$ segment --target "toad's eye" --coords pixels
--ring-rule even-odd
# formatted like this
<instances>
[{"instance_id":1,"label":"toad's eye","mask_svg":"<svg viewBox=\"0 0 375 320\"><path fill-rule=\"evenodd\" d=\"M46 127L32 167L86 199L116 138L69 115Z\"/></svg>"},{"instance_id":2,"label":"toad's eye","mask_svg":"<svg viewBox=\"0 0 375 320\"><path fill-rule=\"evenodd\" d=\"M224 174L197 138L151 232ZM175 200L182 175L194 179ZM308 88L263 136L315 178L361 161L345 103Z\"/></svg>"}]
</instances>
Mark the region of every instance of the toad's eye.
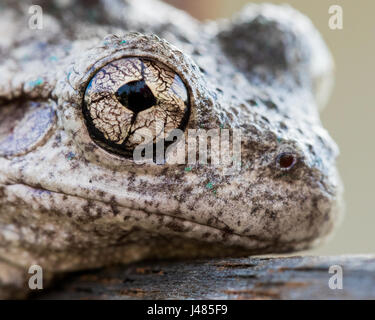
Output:
<instances>
[{"instance_id":1,"label":"toad's eye","mask_svg":"<svg viewBox=\"0 0 375 320\"><path fill-rule=\"evenodd\" d=\"M86 89L83 106L83 112L88 130L91 137L94 141L107 150L123 155L130 155L136 146L143 143L146 136L148 141L157 142L162 137L161 133L164 129L164 138L168 137L173 129L182 129L186 124L189 113L189 101L187 89L179 76L164 64L151 60L129 57L109 63L97 72L91 80Z\"/></svg>"}]
</instances>

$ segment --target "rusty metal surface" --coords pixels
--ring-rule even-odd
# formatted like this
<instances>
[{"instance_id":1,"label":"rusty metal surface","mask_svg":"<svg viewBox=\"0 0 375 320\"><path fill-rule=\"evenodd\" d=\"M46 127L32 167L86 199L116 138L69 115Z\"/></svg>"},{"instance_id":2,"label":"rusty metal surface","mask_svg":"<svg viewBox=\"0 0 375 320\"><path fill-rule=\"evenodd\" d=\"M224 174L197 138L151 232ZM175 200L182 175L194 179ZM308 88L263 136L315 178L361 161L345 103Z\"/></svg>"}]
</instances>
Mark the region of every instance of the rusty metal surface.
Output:
<instances>
[{"instance_id":1,"label":"rusty metal surface","mask_svg":"<svg viewBox=\"0 0 375 320\"><path fill-rule=\"evenodd\" d=\"M361 256L303 257L275 258L253 258L166 262L143 262L126 266L119 266L87 273L74 274L64 278L55 284L54 288L34 296L37 299L375 299L375 256ZM328 271L331 265L340 265L343 270L343 289L331 290L327 284L332 275Z\"/></svg>"}]
</instances>

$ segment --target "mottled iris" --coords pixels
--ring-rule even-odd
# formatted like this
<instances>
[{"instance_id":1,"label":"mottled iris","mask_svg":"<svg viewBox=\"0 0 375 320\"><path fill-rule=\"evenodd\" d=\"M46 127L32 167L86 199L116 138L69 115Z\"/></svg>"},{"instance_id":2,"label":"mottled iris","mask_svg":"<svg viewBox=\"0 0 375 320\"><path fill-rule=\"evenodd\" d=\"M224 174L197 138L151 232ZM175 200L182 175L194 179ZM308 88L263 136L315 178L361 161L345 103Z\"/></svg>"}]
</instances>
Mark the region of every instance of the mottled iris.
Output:
<instances>
[{"instance_id":1,"label":"mottled iris","mask_svg":"<svg viewBox=\"0 0 375 320\"><path fill-rule=\"evenodd\" d=\"M157 143L159 139L166 138L173 129L181 129L185 126L189 113L189 102L187 89L179 76L167 66L156 61L140 58L130 57L111 62L98 71L91 80L86 89L83 106L83 112L88 130L91 136L99 145L115 153L126 154L132 152L137 145L150 142Z\"/></svg>"}]
</instances>

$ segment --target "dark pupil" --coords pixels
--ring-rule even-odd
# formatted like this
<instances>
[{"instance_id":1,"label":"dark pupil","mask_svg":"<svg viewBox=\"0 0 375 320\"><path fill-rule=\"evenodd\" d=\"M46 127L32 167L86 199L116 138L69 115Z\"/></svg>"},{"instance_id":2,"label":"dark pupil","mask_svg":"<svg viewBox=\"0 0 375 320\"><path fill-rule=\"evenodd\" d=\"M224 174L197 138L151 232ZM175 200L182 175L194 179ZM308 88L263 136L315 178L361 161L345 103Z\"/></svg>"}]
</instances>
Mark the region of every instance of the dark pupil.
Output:
<instances>
[{"instance_id":1,"label":"dark pupil","mask_svg":"<svg viewBox=\"0 0 375 320\"><path fill-rule=\"evenodd\" d=\"M156 100L152 92L146 84L144 80L138 81L133 81L126 84L122 86L117 90L116 95L117 99L127 108L134 112L134 113L138 113L147 109L155 105L156 104Z\"/></svg>"}]
</instances>

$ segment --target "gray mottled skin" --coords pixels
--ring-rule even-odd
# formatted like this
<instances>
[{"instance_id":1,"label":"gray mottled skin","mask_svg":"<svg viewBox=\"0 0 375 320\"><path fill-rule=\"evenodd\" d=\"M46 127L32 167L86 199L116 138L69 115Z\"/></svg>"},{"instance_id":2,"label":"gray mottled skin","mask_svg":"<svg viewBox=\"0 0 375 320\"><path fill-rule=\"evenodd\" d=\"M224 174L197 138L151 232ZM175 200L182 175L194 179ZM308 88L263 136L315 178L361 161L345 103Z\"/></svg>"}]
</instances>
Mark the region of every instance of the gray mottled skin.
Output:
<instances>
[{"instance_id":1,"label":"gray mottled skin","mask_svg":"<svg viewBox=\"0 0 375 320\"><path fill-rule=\"evenodd\" d=\"M0 7L0 252L0 297L26 293L27 270L31 264L42 265L46 280L56 273L128 262L146 258L190 257L290 252L309 248L318 244L329 234L339 219L341 186L335 164L338 149L319 121L318 107L324 105L329 92L333 65L331 57L320 36L307 18L287 6L249 5L230 21L200 23L178 10L156 1L103 1L77 2L72 8L67 1L41 1L44 12L44 30L32 30L28 28L27 2L2 1ZM187 128L240 128L242 133L242 172L232 175L223 175L221 169L205 165L195 166L189 171L182 165L136 165L129 159L107 152L92 141L82 117L83 96L89 79L107 63L128 56L135 56L155 60L166 65L181 77L189 91L191 110ZM286 152L293 155L297 162L290 170L283 170L278 163L278 156Z\"/></svg>"}]
</instances>

